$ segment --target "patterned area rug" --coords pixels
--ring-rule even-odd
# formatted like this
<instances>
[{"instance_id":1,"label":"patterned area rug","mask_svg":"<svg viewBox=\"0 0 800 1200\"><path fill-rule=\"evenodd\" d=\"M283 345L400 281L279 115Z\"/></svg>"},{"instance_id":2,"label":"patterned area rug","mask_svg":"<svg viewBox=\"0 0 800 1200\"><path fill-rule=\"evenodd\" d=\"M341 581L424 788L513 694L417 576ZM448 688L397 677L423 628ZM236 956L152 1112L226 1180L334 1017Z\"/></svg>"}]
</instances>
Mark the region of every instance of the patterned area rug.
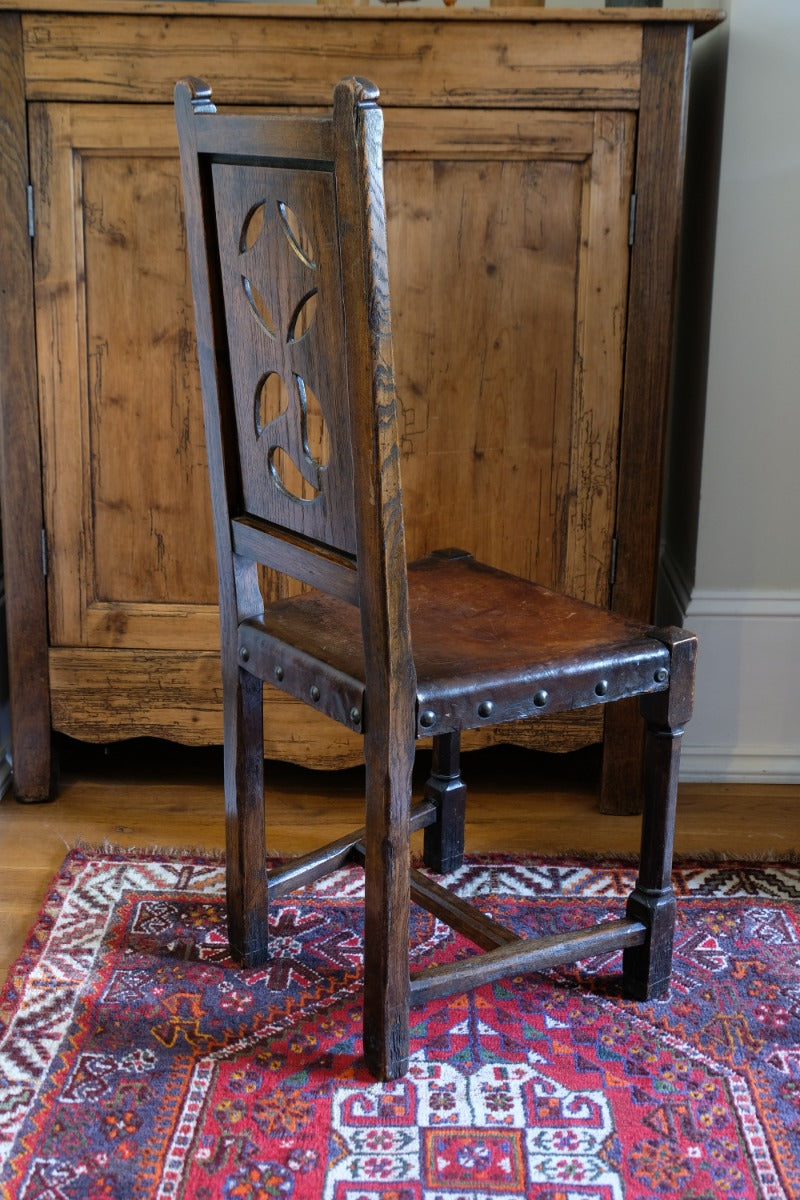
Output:
<instances>
[{"instance_id":1,"label":"patterned area rug","mask_svg":"<svg viewBox=\"0 0 800 1200\"><path fill-rule=\"evenodd\" d=\"M595 960L540 976L510 979L459 998L434 1002L414 1015L411 1070L402 1081L379 1086L366 1075L360 1055L360 871L348 869L277 905L272 926L274 957L267 967L241 973L227 957L219 862L74 852L66 860L0 1002L0 1186L8 1200L87 1198L382 1200L651 1200L662 1197L788 1200L800 1196L800 866L686 866L676 871L680 915L673 990L666 1002L640 1005L620 999L619 958ZM593 920L616 914L634 879L630 866L554 865L529 859L473 859L455 876L463 895L486 897L485 908L522 931L566 929L587 921L575 894L590 894ZM432 918L414 910L415 955L424 962L472 951Z\"/></svg>"}]
</instances>

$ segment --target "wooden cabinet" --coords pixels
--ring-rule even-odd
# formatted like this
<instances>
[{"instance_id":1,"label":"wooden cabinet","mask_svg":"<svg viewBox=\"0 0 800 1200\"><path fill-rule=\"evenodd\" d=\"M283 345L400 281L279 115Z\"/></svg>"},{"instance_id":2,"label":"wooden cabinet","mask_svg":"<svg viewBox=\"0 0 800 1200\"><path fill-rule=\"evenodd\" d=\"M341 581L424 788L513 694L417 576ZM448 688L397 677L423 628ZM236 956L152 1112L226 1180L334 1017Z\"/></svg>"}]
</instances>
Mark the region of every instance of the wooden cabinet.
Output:
<instances>
[{"instance_id":1,"label":"wooden cabinet","mask_svg":"<svg viewBox=\"0 0 800 1200\"><path fill-rule=\"evenodd\" d=\"M3 474L9 613L17 789L25 797L48 792L50 729L99 742L148 734L195 744L222 740L215 571L171 92L175 79L190 73L211 81L218 105L327 106L338 77L360 73L379 83L384 107L391 280L410 556L447 544L463 544L488 562L647 619L653 606L689 54L693 34L717 22L713 13L627 14L623 11L465 10L288 9L256 4L171 3L74 5L63 2L0 12L4 60L17 83L4 97L4 197L21 208L0 236L3 315L13 303L18 330L2 379L4 460L12 464L22 437L24 457ZM318 766L357 762L361 739L275 693L264 707L268 754ZM602 739L602 717L593 711L491 732L492 738L559 750ZM632 802L639 744L628 712L606 733L606 808L622 810ZM15 193L30 180L35 224L31 267L24 199ZM280 585L265 577L267 596Z\"/></svg>"}]
</instances>

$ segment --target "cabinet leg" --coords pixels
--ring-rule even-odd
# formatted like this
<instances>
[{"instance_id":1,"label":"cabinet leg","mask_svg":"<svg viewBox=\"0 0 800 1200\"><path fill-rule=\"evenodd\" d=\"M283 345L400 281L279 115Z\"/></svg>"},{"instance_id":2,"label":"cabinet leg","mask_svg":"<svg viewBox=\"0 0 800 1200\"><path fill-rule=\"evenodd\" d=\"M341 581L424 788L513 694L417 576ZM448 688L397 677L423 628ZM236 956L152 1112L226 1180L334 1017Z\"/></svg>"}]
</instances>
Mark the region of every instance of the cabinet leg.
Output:
<instances>
[{"instance_id":1,"label":"cabinet leg","mask_svg":"<svg viewBox=\"0 0 800 1200\"><path fill-rule=\"evenodd\" d=\"M28 804L48 803L58 796L60 785L60 763L49 726L41 730L35 746L28 745L27 751L23 751L22 760L18 758L17 746L12 737L12 785L14 797L19 803Z\"/></svg>"},{"instance_id":2,"label":"cabinet leg","mask_svg":"<svg viewBox=\"0 0 800 1200\"><path fill-rule=\"evenodd\" d=\"M604 715L604 733L600 801L600 811L605 814L622 815L637 814L642 811L643 768L645 748L645 734L636 699L621 701L608 707Z\"/></svg>"}]
</instances>

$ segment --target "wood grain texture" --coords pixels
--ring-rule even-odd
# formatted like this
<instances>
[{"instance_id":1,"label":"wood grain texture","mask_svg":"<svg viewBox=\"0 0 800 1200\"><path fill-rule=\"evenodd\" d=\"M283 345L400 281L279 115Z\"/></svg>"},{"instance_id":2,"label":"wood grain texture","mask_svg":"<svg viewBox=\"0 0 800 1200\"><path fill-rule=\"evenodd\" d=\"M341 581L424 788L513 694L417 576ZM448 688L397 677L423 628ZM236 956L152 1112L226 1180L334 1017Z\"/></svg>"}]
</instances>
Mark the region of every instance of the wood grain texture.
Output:
<instances>
[{"instance_id":1,"label":"wood grain texture","mask_svg":"<svg viewBox=\"0 0 800 1200\"><path fill-rule=\"evenodd\" d=\"M337 551L354 554L351 450L346 397L339 385L344 339L343 315L333 220L333 178L327 165L315 170L285 168L273 173L260 168L215 162L212 169L222 283L225 305L240 464L243 512ZM272 325L268 327L255 312L255 295ZM258 222L252 244L242 249L242 238ZM301 250L287 224L287 212L306 250ZM311 308L308 328L298 330L296 323ZM280 546L275 545L275 562L281 562ZM258 413L254 414L254 396L259 398Z\"/></svg>"},{"instance_id":2,"label":"wood grain texture","mask_svg":"<svg viewBox=\"0 0 800 1200\"><path fill-rule=\"evenodd\" d=\"M627 266L625 183L630 140L626 119L579 113L479 113L475 128L463 115L445 112L430 131L423 115L396 110L388 115L389 234L395 296L404 480L415 553L455 538L507 568L602 601L607 595L613 515L620 320ZM36 145L42 147L37 178L49 200L38 242L38 305L42 330L45 486L56 554L49 574L55 643L153 651L178 647L202 655L217 645L202 434L198 429L194 352L181 226L162 221L155 236L161 288L177 297L171 321L160 320L161 305L125 303L134 325L112 320L119 278L151 280L146 239L134 237L126 207L147 208L135 218L152 228L172 205L174 131L161 108L141 116L119 106L34 106ZM91 739L131 736L143 726L175 734L176 722L132 708L127 727L120 709L109 709L106 730L89 723L81 733L81 669L75 679L76 709L70 717L60 674L57 727ZM523 725L506 732L512 741L573 747L602 727L596 722L557 729ZM170 180L169 203L138 202L140 179L152 170ZM84 238L93 239L91 302L63 285L67 277L81 278ZM480 261L496 324L486 322L487 300L470 286L475 258L466 245L485 241ZM86 222L72 204L75 170L96 180ZM150 467L128 452L136 424L151 429L155 462ZM141 389L134 360L148 357L156 349L150 387ZM610 306L600 318L589 300L601 278ZM471 300L453 321L447 295L452 286ZM97 351L81 357L82 321L89 321ZM181 383L171 367L192 359L192 379ZM198 576L194 603L185 603L187 569ZM208 722L193 720L183 740L195 741ZM157 383L169 374L170 405L162 405ZM182 531L191 528L198 545L185 556ZM573 207L563 206L563 184L571 180ZM528 184L538 201L532 211L522 189ZM472 494L494 499L492 505L472 505ZM469 227L454 220L468 206ZM332 743L330 762L341 760L341 749ZM60 236L66 221L74 227L71 239ZM543 397L534 408L525 401L529 394ZM573 311L576 286L584 301ZM170 355L169 373L157 355ZM89 706L102 722L102 705ZM268 579L265 597L277 598Z\"/></svg>"},{"instance_id":3,"label":"wood grain texture","mask_svg":"<svg viewBox=\"0 0 800 1200\"><path fill-rule=\"evenodd\" d=\"M203 459L204 443L196 365L187 259L182 235L180 183L175 157L148 149L138 157L117 149L113 124L107 127L103 148L87 147L75 155L84 131L72 127L69 145L61 151L71 156L75 187L79 187L76 240L83 251L88 414L88 461L84 465L93 536L89 545L91 593L86 602L214 604L217 597L216 576L207 551L213 537ZM195 549L190 556L183 550L188 529ZM66 241L63 227L55 236Z\"/></svg>"},{"instance_id":4,"label":"wood grain texture","mask_svg":"<svg viewBox=\"0 0 800 1200\"><path fill-rule=\"evenodd\" d=\"M431 967L412 976L411 992L413 1005L422 1005L433 999L472 988L514 974L548 970L557 965L596 955L608 954L625 947L637 946L646 940L645 926L639 921L630 919L604 922L594 927L541 938L520 939L476 955L461 959L454 972L451 964Z\"/></svg>"},{"instance_id":5,"label":"wood grain texture","mask_svg":"<svg viewBox=\"0 0 800 1200\"><path fill-rule=\"evenodd\" d=\"M416 137L405 132L413 117L400 111L401 128L393 134L394 111L387 115L387 196L403 464L410 556L415 559L444 544L464 545L484 561L596 602L607 601L616 491L616 465L628 256L627 229L633 130L632 119L606 116L597 128L591 114L491 114L496 128L494 149L449 118L429 150L423 114L416 115ZM396 152L414 140L416 153Z\"/></svg>"},{"instance_id":6,"label":"wood grain texture","mask_svg":"<svg viewBox=\"0 0 800 1200\"><path fill-rule=\"evenodd\" d=\"M336 85L333 114L340 254L343 267L342 297L347 318L346 363L350 402L361 627L369 710L364 743L366 808L364 950L364 1052L368 1067L377 1078L393 1078L406 1072L409 1052L409 901L411 776L414 762L416 681L409 626L405 539L401 490L398 422L389 303L388 256L382 156L383 115L377 105L377 88L363 81L350 80Z\"/></svg>"},{"instance_id":7,"label":"wood grain texture","mask_svg":"<svg viewBox=\"0 0 800 1200\"><path fill-rule=\"evenodd\" d=\"M660 495L664 463L664 433L669 394L685 147L689 65L693 31L689 28L653 27L645 32L642 93L636 160L636 232L631 252L629 309L631 325L628 334L621 433L621 477L617 523L621 556L612 595L616 609L646 620L653 614L658 546L660 505L652 505L652 495ZM642 396L655 403L642 404Z\"/></svg>"},{"instance_id":8,"label":"wood grain texture","mask_svg":"<svg viewBox=\"0 0 800 1200\"><path fill-rule=\"evenodd\" d=\"M32 306L33 289L27 216L28 154L20 23L17 14L0 14L0 208L0 301L0 454L3 466L0 472L6 623L13 632L8 649L9 690L12 709L12 742L15 765L14 786L19 797L39 801L49 796L51 780L46 635L47 621L42 559L44 528L41 500L35 346Z\"/></svg>"},{"instance_id":9,"label":"wood grain texture","mask_svg":"<svg viewBox=\"0 0 800 1200\"><path fill-rule=\"evenodd\" d=\"M591 158L586 166L587 180L582 194L581 237L576 294L575 361L572 376L574 389L565 538L566 550L562 590L604 606L610 602L612 541L617 533L614 515L617 497L619 431L625 343L620 333L626 326L628 295L628 260L623 232L629 215L636 126L631 114L595 113Z\"/></svg>"},{"instance_id":10,"label":"wood grain texture","mask_svg":"<svg viewBox=\"0 0 800 1200\"><path fill-rule=\"evenodd\" d=\"M692 27L648 27L644 41L642 91L636 166L637 209L635 242L632 249L628 333L620 448L620 484L617 516L618 568L612 594L614 608L647 621L654 615L670 372L675 305L688 94L689 59L692 40ZM639 811L644 738L635 705L615 706L607 720L607 737L613 748L604 765L604 793L616 811ZM643 395L655 403L642 404Z\"/></svg>"},{"instance_id":11,"label":"wood grain texture","mask_svg":"<svg viewBox=\"0 0 800 1200\"><path fill-rule=\"evenodd\" d=\"M551 198L553 182L564 175L581 177L580 196L569 201L580 222L575 271L563 272L570 242L547 260L550 276L562 275L573 296L574 380L559 382L560 396L570 396L573 438L532 506L521 503L516 482L510 489L519 520L498 538L476 533L485 544L517 539L525 523L554 527L547 506L566 495L568 512L554 543L532 553L538 571L564 569L563 579L603 599L615 497L603 447L615 445L613 411L596 428L594 410L626 337L609 343L603 313L623 314L616 300L626 258L610 259L603 218L617 203L624 237L623 187L605 202L590 180L596 169L616 185L615 166L631 152L626 128L643 98L640 49L646 36L709 28L721 18L711 10L531 12L298 8L237 4L33 0L22 15L24 46L10 43L29 108L33 165L43 178L36 205L43 247L36 250L46 516L53 568L48 582L50 611L57 635L53 658L59 727L102 742L136 732L149 723L139 711L91 702L83 686L105 687L102 653L177 652L202 659L216 646L217 622L197 390L181 224L173 202L175 139L166 105L176 76L207 68L221 102L328 105L332 82L355 64L380 80L386 104L390 244L403 221L403 189L440 170L451 204L466 169L487 173L479 205L489 212L492 186L504 178ZM517 351L502 343L485 371L478 341L466 349L442 304L430 317L438 350L413 310L404 300L405 281L417 284L414 268L392 250L402 431L421 442L426 414L413 389L426 381L425 360L463 364L488 387L493 368L502 379L522 365ZM459 469L443 463L440 474L458 489L468 467L484 494L493 496L505 458L509 477L547 478L537 442L503 456L487 442L483 466L469 459L467 439ZM189 741L220 727L218 713L190 714L181 694L156 706L149 727ZM517 726L515 738L565 748L598 736L602 726L592 715L592 724ZM421 462L406 454L403 477L420 498L431 541L409 528L415 554L433 548L442 506L431 506ZM138 423L156 430L153 461L117 444ZM512 260L515 236L495 228L484 266ZM302 758L302 734L289 707L278 738L294 759ZM536 326L541 311L512 270L513 293L522 296L520 313ZM176 552L182 513L197 534L190 563ZM50 737L38 705L17 707L18 721L39 722L38 748ZM356 759L331 724L330 763ZM135 388L142 354L154 363L148 389ZM175 504L162 483L174 458L180 498ZM308 761L326 762L325 734L312 737ZM260 576L267 600L287 593L272 575ZM9 632L28 654L32 645L23 620ZM424 244L424 217L411 214L413 244ZM592 305L594 290L609 280L608 305ZM432 243L445 266L454 261L452 245ZM474 314L475 277L466 288L465 318ZM645 342L651 331L628 317L631 335ZM158 266L150 271L142 246L152 239ZM502 400L510 440L521 431ZM623 575L637 549L619 547ZM658 499L644 489L648 526ZM479 268L491 297L498 280ZM488 742L504 736L493 729L475 736ZM118 536L132 504L128 539ZM665 52L666 42L651 42L651 56ZM530 347L539 354L545 323ZM320 43L326 52L308 56L308 45ZM112 319L120 299L128 316ZM629 456L620 470L640 471ZM619 738L635 747L627 725ZM159 186L147 196L149 173ZM646 160L657 173L658 152ZM135 492L135 474L148 486ZM160 410L155 395L170 396Z\"/></svg>"},{"instance_id":12,"label":"wood grain texture","mask_svg":"<svg viewBox=\"0 0 800 1200\"><path fill-rule=\"evenodd\" d=\"M29 0L24 9L30 12L104 13L143 14L162 16L186 14L187 10L194 15L220 12L220 0L192 0L191 5L184 0ZM524 19L554 23L594 23L599 20L609 24L629 23L632 15L624 11L586 9L544 8L533 0ZM366 19L379 20L386 17L395 20L413 19L439 23L444 19L451 19L480 21L496 15L477 8L465 7L449 12L435 4L409 13L399 8L395 10L367 9L358 14ZM321 11L287 4L281 5L254 3L250 0L225 0L224 12L231 16L256 18L279 9L277 15L330 18L331 14L327 5L320 5ZM712 28L726 17L723 10L707 7L674 9L654 13L640 12L636 14L636 21L680 22L695 21L700 32ZM0 10L20 8L19 0L0 0ZM521 14L510 14L517 20Z\"/></svg>"},{"instance_id":13,"label":"wood grain texture","mask_svg":"<svg viewBox=\"0 0 800 1200\"><path fill-rule=\"evenodd\" d=\"M208 650L217 643L217 588L202 418L174 131L165 120L134 125L124 112L37 105L32 107L33 179L40 217L35 242L36 306L41 361L40 382L44 492L52 549L48 584L52 642L56 645L174 645L183 641ZM184 551L188 528L195 546L191 556Z\"/></svg>"},{"instance_id":14,"label":"wood grain texture","mask_svg":"<svg viewBox=\"0 0 800 1200\"><path fill-rule=\"evenodd\" d=\"M53 648L49 654L53 728L71 737L93 743L111 743L125 738L151 736L195 746L222 743L222 693L218 652L187 653L149 649ZM264 725L266 756L312 768L344 768L363 763L362 737L273 689L266 690ZM515 727L521 738L534 743L541 735L550 747L564 753L602 740L603 714L598 710L585 710L568 718L555 716L520 723ZM507 730L496 727L464 732L464 747L471 750L507 742Z\"/></svg>"},{"instance_id":15,"label":"wood grain texture","mask_svg":"<svg viewBox=\"0 0 800 1200\"><path fill-rule=\"evenodd\" d=\"M34 99L164 102L171 94L175 79L190 73L213 80L217 102L282 106L290 95L305 96L305 103L326 106L336 80L351 74L380 79L384 104L392 106L519 107L555 104L584 107L588 100L606 107L634 108L638 100L641 27L637 22L596 23L591 33L585 25L500 18L490 39L481 21L443 13L435 24L410 14L397 21L383 8L379 21L348 10L335 11L324 28L324 55L308 53L309 46L321 44L319 22L307 10L288 15L273 10L266 19L247 21L243 29L219 16L176 17L64 15L26 14L24 25L28 97Z\"/></svg>"},{"instance_id":16,"label":"wood grain texture","mask_svg":"<svg viewBox=\"0 0 800 1200\"><path fill-rule=\"evenodd\" d=\"M640 703L647 729L644 762L642 837L637 883L627 902L626 914L630 919L643 922L647 930L647 939L643 945L626 949L623 955L623 976L627 994L639 1000L663 999L668 995L672 963L673 933L677 905L672 884L672 867L681 741L685 724L692 715L697 641L693 636L666 631L665 642L670 652L671 687L669 692L660 696L642 697Z\"/></svg>"},{"instance_id":17,"label":"wood grain texture","mask_svg":"<svg viewBox=\"0 0 800 1200\"><path fill-rule=\"evenodd\" d=\"M145 650L52 649L49 656L54 728L71 736L94 742L114 742L124 727L127 737L161 737L188 745L221 744L223 739L221 671L218 652L201 654ZM268 688L264 715L265 743L267 756L312 766L324 761L331 766L351 766L363 761L361 738L293 700ZM119 717L113 697L118 696Z\"/></svg>"},{"instance_id":18,"label":"wood grain texture","mask_svg":"<svg viewBox=\"0 0 800 1200\"><path fill-rule=\"evenodd\" d=\"M446 733L433 738L430 773L425 784L424 797L436 805L437 820L426 828L423 847L424 864L437 873L446 874L462 866L464 852L466 786L461 777L460 765L461 737L459 733Z\"/></svg>"}]
</instances>

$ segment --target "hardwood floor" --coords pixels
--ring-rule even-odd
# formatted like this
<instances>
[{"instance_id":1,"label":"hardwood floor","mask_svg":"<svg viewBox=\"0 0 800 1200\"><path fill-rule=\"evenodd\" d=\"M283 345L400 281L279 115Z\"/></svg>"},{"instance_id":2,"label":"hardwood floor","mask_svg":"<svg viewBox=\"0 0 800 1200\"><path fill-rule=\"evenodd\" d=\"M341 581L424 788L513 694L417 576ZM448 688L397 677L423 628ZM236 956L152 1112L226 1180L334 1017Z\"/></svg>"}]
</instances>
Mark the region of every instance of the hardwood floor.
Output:
<instances>
[{"instance_id":1,"label":"hardwood floor","mask_svg":"<svg viewBox=\"0 0 800 1200\"><path fill-rule=\"evenodd\" d=\"M8 794L0 804L0 981L19 951L50 882L68 850L79 843L137 847L181 847L219 851L224 843L221 753L216 749L187 749L162 743L140 742L105 748L82 746L64 740L59 746L62 771L58 798L49 805L20 805ZM565 756L539 755L511 749L494 749L464 756L465 776L469 786L467 848L471 852L507 851L552 854L569 851L598 855L631 854L638 849L639 818L602 815L597 810L599 755L593 750ZM708 854L748 858L775 858L800 853L800 786L684 784L680 789L675 854L685 857ZM280 764L268 764L269 811L267 845L276 855L303 852L362 824L361 771L320 773ZM422 752L418 764L419 787L427 771L428 755Z\"/></svg>"}]
</instances>

